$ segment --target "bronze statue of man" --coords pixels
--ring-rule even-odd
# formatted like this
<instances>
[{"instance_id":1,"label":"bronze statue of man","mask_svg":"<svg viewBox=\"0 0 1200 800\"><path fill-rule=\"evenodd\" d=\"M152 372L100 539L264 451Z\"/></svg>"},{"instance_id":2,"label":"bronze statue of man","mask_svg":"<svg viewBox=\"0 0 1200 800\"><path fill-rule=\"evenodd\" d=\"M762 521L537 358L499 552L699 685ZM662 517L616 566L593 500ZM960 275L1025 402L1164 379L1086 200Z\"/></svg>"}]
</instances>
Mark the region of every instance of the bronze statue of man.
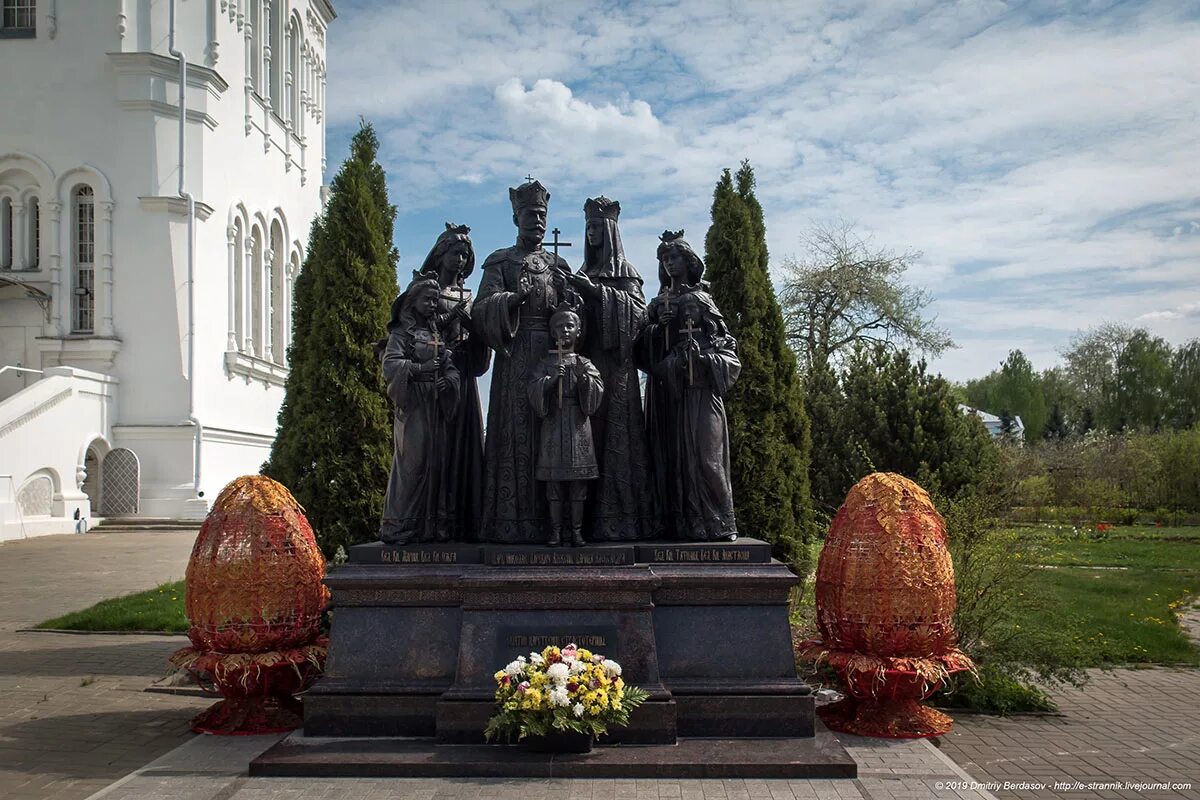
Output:
<instances>
[{"instance_id":1,"label":"bronze statue of man","mask_svg":"<svg viewBox=\"0 0 1200 800\"><path fill-rule=\"evenodd\" d=\"M540 182L533 180L509 191L514 223L519 231L516 245L493 252L484 263L482 281L472 312L474 333L495 351L495 367L492 373L485 443L483 491L479 538L483 541L506 543L542 543L545 539L550 517L543 485L535 478L541 421L530 406L528 391L529 373L553 346L548 320L566 296L569 268L565 260L542 249L550 194Z\"/></svg>"}]
</instances>

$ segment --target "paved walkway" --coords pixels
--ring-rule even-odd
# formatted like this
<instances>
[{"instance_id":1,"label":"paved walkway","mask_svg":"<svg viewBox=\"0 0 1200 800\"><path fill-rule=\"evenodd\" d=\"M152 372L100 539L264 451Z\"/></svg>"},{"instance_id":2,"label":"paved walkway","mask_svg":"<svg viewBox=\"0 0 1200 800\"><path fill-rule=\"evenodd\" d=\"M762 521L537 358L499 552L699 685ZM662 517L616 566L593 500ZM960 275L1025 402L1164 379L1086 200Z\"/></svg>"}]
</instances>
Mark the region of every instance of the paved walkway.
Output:
<instances>
[{"instance_id":1,"label":"paved walkway","mask_svg":"<svg viewBox=\"0 0 1200 800\"><path fill-rule=\"evenodd\" d=\"M142 690L162 674L167 655L187 642L180 636L120 636L20 633L16 630L120 594L138 591L182 577L195 534L137 532L36 537L30 540L0 544L0 798L7 800L79 800L192 738L186 723L209 700L149 693Z\"/></svg>"},{"instance_id":2,"label":"paved walkway","mask_svg":"<svg viewBox=\"0 0 1200 800\"><path fill-rule=\"evenodd\" d=\"M1200 669L1152 669L1091 670L1092 681L1082 689L1070 688L1053 693L1064 716L1020 716L1004 718L969 714L958 715L955 729L940 741L941 750L980 781L1045 784L1039 787L994 791L1002 798L1200 798ZM1147 783L1190 784L1187 788L1135 790L1130 785ZM1089 790L1072 787L1055 791L1055 782L1107 785L1104 789Z\"/></svg>"},{"instance_id":3,"label":"paved walkway","mask_svg":"<svg viewBox=\"0 0 1200 800\"><path fill-rule=\"evenodd\" d=\"M1200 797L1200 736L1195 718L1200 705L1200 670L1144 670L1099 674L1087 689L1058 694L1066 717L1019 717L1003 719L961 714L955 732L940 741L940 753L925 742L889 742L848 737L845 742L860 765L860 778L855 781L566 781L252 779L245 776L245 763L275 740L270 737L192 737L187 720L211 700L147 693L142 690L163 672L166 656L186 641L179 637L19 633L15 630L118 594L141 590L182 576L194 535L180 532L130 532L47 537L0 545L0 798L7 800L83 800L96 793L105 800L175 798L205 800L276 800L405 798L409 800L549 800L745 800L982 798L988 792L972 787L971 775L980 782L1190 782L1193 788L1174 792L993 790L998 798Z\"/></svg>"}]
</instances>

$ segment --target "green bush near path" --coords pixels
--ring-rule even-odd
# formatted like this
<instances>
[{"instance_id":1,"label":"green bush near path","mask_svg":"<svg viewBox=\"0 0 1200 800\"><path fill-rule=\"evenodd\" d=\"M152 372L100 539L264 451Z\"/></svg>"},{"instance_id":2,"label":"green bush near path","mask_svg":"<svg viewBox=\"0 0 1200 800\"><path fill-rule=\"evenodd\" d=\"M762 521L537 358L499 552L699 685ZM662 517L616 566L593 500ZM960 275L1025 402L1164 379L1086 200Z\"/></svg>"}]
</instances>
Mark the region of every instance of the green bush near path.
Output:
<instances>
[{"instance_id":1,"label":"green bush near path","mask_svg":"<svg viewBox=\"0 0 1200 800\"><path fill-rule=\"evenodd\" d=\"M177 581L162 584L152 589L105 600L91 607L39 623L35 628L84 631L144 631L169 633L186 632L188 627L184 603L184 581Z\"/></svg>"}]
</instances>

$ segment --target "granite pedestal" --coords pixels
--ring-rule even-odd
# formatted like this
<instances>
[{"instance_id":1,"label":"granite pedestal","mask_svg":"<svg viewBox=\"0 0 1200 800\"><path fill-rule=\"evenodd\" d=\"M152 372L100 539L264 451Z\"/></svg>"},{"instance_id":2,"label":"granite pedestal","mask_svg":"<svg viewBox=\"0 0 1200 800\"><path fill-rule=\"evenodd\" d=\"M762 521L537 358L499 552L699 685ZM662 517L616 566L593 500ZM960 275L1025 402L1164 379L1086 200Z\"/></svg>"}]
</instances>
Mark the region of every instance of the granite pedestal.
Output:
<instances>
[{"instance_id":1,"label":"granite pedestal","mask_svg":"<svg viewBox=\"0 0 1200 800\"><path fill-rule=\"evenodd\" d=\"M351 547L349 563L333 568L326 580L332 592L333 622L325 675L305 696L304 737L427 737L429 745L477 745L493 708L495 671L521 654L573 642L621 662L627 682L649 691L650 699L632 715L630 725L605 741L628 745L674 745L679 739L812 738L815 732L813 696L796 674L787 609L788 594L799 581L784 564L771 560L768 544L750 538L733 543L611 543L576 549L465 544L390 546L378 543Z\"/></svg>"}]
</instances>

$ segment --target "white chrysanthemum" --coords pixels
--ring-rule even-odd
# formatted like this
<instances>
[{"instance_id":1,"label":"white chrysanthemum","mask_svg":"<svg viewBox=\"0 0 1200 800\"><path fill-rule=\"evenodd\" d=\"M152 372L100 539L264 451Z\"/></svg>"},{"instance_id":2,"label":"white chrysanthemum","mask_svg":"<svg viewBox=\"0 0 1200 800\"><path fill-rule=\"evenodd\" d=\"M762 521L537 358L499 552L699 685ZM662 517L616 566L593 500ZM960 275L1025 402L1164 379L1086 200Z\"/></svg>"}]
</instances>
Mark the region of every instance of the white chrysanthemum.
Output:
<instances>
[{"instance_id":1,"label":"white chrysanthemum","mask_svg":"<svg viewBox=\"0 0 1200 800\"><path fill-rule=\"evenodd\" d=\"M557 687L550 692L549 699L552 706L565 707L570 704L568 693L565 687Z\"/></svg>"},{"instance_id":2,"label":"white chrysanthemum","mask_svg":"<svg viewBox=\"0 0 1200 800\"><path fill-rule=\"evenodd\" d=\"M570 663L569 667L569 671L572 676L577 675L587 670L587 664L577 660Z\"/></svg>"},{"instance_id":3,"label":"white chrysanthemum","mask_svg":"<svg viewBox=\"0 0 1200 800\"><path fill-rule=\"evenodd\" d=\"M539 654L535 653L531 653L529 661L533 666L539 666L545 663L545 659Z\"/></svg>"},{"instance_id":4,"label":"white chrysanthemum","mask_svg":"<svg viewBox=\"0 0 1200 800\"><path fill-rule=\"evenodd\" d=\"M622 669L619 663L614 660L608 659L603 664L606 674L610 678L614 678L620 676L622 673Z\"/></svg>"},{"instance_id":5,"label":"white chrysanthemum","mask_svg":"<svg viewBox=\"0 0 1200 800\"><path fill-rule=\"evenodd\" d=\"M567 680L569 676L569 670L566 664L559 662L549 666L546 671L547 677L556 683L560 684L564 684Z\"/></svg>"},{"instance_id":6,"label":"white chrysanthemum","mask_svg":"<svg viewBox=\"0 0 1200 800\"><path fill-rule=\"evenodd\" d=\"M520 674L524 671L525 665L519 661L511 661L504 669L505 674L512 676L516 676Z\"/></svg>"},{"instance_id":7,"label":"white chrysanthemum","mask_svg":"<svg viewBox=\"0 0 1200 800\"><path fill-rule=\"evenodd\" d=\"M577 717L582 717L584 713L584 707L582 703L576 703L573 709L574 715Z\"/></svg>"}]
</instances>

